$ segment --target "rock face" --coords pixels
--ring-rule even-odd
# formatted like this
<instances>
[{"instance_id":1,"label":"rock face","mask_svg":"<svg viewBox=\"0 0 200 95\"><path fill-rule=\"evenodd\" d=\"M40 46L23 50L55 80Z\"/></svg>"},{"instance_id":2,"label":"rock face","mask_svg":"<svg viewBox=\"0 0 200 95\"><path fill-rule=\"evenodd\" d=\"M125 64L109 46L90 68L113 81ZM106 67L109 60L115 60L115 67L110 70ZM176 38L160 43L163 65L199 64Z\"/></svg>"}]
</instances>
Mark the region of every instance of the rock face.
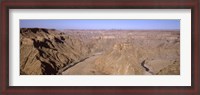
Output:
<instances>
[{"instance_id":1,"label":"rock face","mask_svg":"<svg viewBox=\"0 0 200 95\"><path fill-rule=\"evenodd\" d=\"M21 74L31 74L35 75L42 74L56 74L59 69L73 62L74 61L78 60L82 57L86 56L88 54L88 50L84 44L79 40L78 39L74 39L68 36L63 34L58 31L45 29L33 28L29 29L31 28L26 29L24 28L20 30L20 43L21 41L20 50L20 68Z\"/></svg>"},{"instance_id":2,"label":"rock face","mask_svg":"<svg viewBox=\"0 0 200 95\"><path fill-rule=\"evenodd\" d=\"M21 28L20 31L20 74L37 75L61 74L70 75L180 75L180 35L179 31L139 31L117 30L66 30L61 32L57 30L52 29L30 28Z\"/></svg>"},{"instance_id":3,"label":"rock face","mask_svg":"<svg viewBox=\"0 0 200 95\"><path fill-rule=\"evenodd\" d=\"M180 45L179 34L176 32L147 32L143 34L138 32L131 36L134 38L127 38L125 42L118 42L121 44L115 44L112 49L108 52L104 53L100 58L96 60L95 64L98 65L98 69L103 72L109 74L119 74L117 75L126 74L133 74L137 75L150 74L156 75L154 74L172 74L172 75L176 74L180 74Z\"/></svg>"}]
</instances>

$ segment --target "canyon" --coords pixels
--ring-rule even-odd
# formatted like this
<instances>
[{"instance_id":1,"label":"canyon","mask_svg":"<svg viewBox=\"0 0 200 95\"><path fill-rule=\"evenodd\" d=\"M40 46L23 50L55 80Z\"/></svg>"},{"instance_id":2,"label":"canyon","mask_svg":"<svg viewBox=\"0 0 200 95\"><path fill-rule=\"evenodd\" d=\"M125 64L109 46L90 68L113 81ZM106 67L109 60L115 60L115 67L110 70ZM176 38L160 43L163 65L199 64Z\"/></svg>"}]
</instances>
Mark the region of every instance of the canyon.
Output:
<instances>
[{"instance_id":1,"label":"canyon","mask_svg":"<svg viewBox=\"0 0 200 95\"><path fill-rule=\"evenodd\" d=\"M58 30L54 29L34 28L20 28L20 75L180 75L180 30L113 30L82 30L74 29Z\"/></svg>"}]
</instances>

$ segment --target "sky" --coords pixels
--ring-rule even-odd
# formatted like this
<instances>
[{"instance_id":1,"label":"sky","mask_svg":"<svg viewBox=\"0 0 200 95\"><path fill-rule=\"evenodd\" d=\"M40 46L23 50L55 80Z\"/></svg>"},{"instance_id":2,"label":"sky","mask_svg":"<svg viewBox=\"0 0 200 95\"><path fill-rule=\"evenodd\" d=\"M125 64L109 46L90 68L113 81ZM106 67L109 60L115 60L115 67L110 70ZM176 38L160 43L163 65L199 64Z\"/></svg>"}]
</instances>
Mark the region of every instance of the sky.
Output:
<instances>
[{"instance_id":1,"label":"sky","mask_svg":"<svg viewBox=\"0 0 200 95\"><path fill-rule=\"evenodd\" d=\"M86 20L81 19L73 20L60 20L52 19L50 20L40 19L38 20L20 20L20 28L43 28L60 29L113 29L130 30L179 30L180 28L180 20L109 20L94 20L90 19Z\"/></svg>"}]
</instances>

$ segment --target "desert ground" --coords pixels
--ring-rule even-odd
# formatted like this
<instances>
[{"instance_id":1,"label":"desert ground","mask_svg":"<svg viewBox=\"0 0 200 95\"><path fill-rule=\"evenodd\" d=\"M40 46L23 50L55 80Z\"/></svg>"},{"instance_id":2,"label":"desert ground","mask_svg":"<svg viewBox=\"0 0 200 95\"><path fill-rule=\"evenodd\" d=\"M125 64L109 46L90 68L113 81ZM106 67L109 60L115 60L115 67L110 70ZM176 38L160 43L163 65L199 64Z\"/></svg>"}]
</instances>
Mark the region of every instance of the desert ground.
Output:
<instances>
[{"instance_id":1,"label":"desert ground","mask_svg":"<svg viewBox=\"0 0 200 95\"><path fill-rule=\"evenodd\" d=\"M61 30L38 28L20 28L20 75L180 75L180 30L74 30L70 29L66 30Z\"/></svg>"}]
</instances>

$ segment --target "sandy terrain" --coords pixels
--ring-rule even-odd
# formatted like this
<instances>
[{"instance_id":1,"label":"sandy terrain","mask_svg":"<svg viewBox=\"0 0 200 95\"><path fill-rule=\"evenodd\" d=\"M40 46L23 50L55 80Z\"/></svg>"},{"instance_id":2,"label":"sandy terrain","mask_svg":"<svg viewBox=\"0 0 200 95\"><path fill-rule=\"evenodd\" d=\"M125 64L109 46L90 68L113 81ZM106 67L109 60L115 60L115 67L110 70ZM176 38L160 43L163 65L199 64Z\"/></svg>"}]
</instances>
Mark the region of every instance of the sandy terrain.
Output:
<instances>
[{"instance_id":1,"label":"sandy terrain","mask_svg":"<svg viewBox=\"0 0 200 95\"><path fill-rule=\"evenodd\" d=\"M20 74L37 75L48 75L52 74L54 75L58 74L69 75L180 75L180 31L158 30L68 30L60 31L51 29L28 28L30 29L20 29L20 40L21 44L20 51Z\"/></svg>"}]
</instances>

